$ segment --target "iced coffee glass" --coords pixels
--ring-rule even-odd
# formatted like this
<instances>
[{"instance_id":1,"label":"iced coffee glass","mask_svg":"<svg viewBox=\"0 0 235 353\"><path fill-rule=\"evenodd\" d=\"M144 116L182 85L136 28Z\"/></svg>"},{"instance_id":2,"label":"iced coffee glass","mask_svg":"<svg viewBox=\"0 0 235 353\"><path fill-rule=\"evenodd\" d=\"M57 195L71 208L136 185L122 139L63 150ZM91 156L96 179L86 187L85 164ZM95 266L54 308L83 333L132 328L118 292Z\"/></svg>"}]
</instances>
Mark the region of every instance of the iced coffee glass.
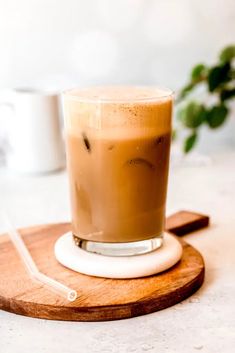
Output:
<instances>
[{"instance_id":1,"label":"iced coffee glass","mask_svg":"<svg viewBox=\"0 0 235 353\"><path fill-rule=\"evenodd\" d=\"M70 185L72 220L72 231L76 245L88 251L104 255L117 256L129 256L149 252L161 246L163 241L169 158L171 136L172 94L171 90L149 87L95 87L88 89L76 89L65 92L63 96L63 102L65 121L67 161Z\"/></svg>"}]
</instances>

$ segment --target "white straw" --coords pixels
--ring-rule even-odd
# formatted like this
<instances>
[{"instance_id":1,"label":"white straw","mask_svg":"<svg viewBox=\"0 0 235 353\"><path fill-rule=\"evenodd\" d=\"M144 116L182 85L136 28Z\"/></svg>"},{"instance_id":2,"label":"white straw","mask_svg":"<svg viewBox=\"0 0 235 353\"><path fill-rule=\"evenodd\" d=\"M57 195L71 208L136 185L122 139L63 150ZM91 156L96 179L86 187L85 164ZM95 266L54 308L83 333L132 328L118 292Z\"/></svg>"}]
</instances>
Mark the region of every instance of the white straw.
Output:
<instances>
[{"instance_id":1,"label":"white straw","mask_svg":"<svg viewBox=\"0 0 235 353\"><path fill-rule=\"evenodd\" d=\"M70 301L76 300L77 296L77 292L61 283L47 276L39 271L26 246L25 245L19 232L15 229L10 221L8 216L4 213L3 215L4 221L7 227L7 231L9 235L11 240L16 248L28 271L30 276L35 280L40 282L48 286L52 290L56 292Z\"/></svg>"}]
</instances>

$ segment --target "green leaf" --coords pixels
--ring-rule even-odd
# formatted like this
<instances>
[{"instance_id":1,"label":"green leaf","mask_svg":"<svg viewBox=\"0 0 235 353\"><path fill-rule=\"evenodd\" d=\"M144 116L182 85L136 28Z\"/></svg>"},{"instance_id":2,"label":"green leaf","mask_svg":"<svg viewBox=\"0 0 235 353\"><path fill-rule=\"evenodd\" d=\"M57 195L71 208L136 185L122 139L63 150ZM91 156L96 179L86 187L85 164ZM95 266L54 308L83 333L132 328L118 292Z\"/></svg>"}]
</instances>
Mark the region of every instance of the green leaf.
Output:
<instances>
[{"instance_id":1,"label":"green leaf","mask_svg":"<svg viewBox=\"0 0 235 353\"><path fill-rule=\"evenodd\" d=\"M184 152L187 153L192 150L193 146L194 147L197 140L198 136L196 132L194 132L186 138L184 142Z\"/></svg>"},{"instance_id":2,"label":"green leaf","mask_svg":"<svg viewBox=\"0 0 235 353\"><path fill-rule=\"evenodd\" d=\"M187 96L194 87L196 85L193 83L191 83L182 88L180 92L179 91L178 101L179 101Z\"/></svg>"},{"instance_id":3,"label":"green leaf","mask_svg":"<svg viewBox=\"0 0 235 353\"><path fill-rule=\"evenodd\" d=\"M217 128L223 124L228 114L228 109L225 105L221 104L223 105L215 106L208 112L208 113L206 117L208 125L212 128Z\"/></svg>"},{"instance_id":4,"label":"green leaf","mask_svg":"<svg viewBox=\"0 0 235 353\"><path fill-rule=\"evenodd\" d=\"M225 64L218 66L213 67L209 72L208 79L208 87L210 92L212 92L217 88L223 83L228 82L230 79L230 65L229 63L225 63Z\"/></svg>"},{"instance_id":5,"label":"green leaf","mask_svg":"<svg viewBox=\"0 0 235 353\"><path fill-rule=\"evenodd\" d=\"M182 122L182 124L188 128L196 128L202 124L204 122L206 113L206 109L203 104L198 103L194 101L191 101L184 107L179 110L177 118Z\"/></svg>"},{"instance_id":6,"label":"green leaf","mask_svg":"<svg viewBox=\"0 0 235 353\"><path fill-rule=\"evenodd\" d=\"M221 101L224 101L229 99L235 96L235 88L231 88L233 89L223 89L220 94L220 97Z\"/></svg>"},{"instance_id":7,"label":"green leaf","mask_svg":"<svg viewBox=\"0 0 235 353\"><path fill-rule=\"evenodd\" d=\"M194 66L191 72L191 80L194 81L198 81L204 79L206 75L207 71L207 69L205 65L203 64L199 64L195 66Z\"/></svg>"},{"instance_id":8,"label":"green leaf","mask_svg":"<svg viewBox=\"0 0 235 353\"><path fill-rule=\"evenodd\" d=\"M221 62L223 63L230 62L234 57L235 59L235 47L234 45L230 45L232 46L229 46L223 49L222 52L221 52L219 57Z\"/></svg>"}]
</instances>

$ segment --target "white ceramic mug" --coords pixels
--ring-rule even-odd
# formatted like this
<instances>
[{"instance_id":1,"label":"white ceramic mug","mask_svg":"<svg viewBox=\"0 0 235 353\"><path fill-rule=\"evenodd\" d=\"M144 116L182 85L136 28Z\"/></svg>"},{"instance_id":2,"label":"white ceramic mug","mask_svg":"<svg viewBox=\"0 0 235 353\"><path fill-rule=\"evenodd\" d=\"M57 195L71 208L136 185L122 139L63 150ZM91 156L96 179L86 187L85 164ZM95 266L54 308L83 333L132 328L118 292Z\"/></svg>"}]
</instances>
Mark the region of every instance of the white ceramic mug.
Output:
<instances>
[{"instance_id":1,"label":"white ceramic mug","mask_svg":"<svg viewBox=\"0 0 235 353\"><path fill-rule=\"evenodd\" d=\"M54 171L64 167L65 161L64 146L61 131L59 115L59 96L56 94L51 94L46 92L29 89L16 89L0 94L0 113L2 124L5 118L1 114L1 107L9 107L12 113L7 115L5 123L7 133L8 147L6 153L6 161L9 168L16 171L24 173L45 173Z\"/></svg>"}]
</instances>

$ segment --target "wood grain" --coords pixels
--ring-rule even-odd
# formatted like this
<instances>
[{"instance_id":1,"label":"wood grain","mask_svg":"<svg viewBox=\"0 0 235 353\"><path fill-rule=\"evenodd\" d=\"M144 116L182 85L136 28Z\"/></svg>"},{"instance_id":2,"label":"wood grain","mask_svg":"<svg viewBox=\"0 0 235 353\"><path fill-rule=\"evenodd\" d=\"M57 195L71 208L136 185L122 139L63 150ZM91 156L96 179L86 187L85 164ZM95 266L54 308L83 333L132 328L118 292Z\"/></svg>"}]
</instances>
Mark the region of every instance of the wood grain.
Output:
<instances>
[{"instance_id":1,"label":"wood grain","mask_svg":"<svg viewBox=\"0 0 235 353\"><path fill-rule=\"evenodd\" d=\"M209 226L209 216L189 211L186 211L182 210L170 216L166 219L166 230L178 236L182 236L194 231L204 228L208 226Z\"/></svg>"},{"instance_id":2,"label":"wood grain","mask_svg":"<svg viewBox=\"0 0 235 353\"><path fill-rule=\"evenodd\" d=\"M32 281L29 277L16 251L6 235L2 235L0 246L0 308L7 311L27 316L57 320L92 321L113 320L133 317L157 311L178 303L192 294L201 286L204 276L204 264L203 259L199 252L191 246L182 241L183 247L183 256L181 261L171 269L161 274L145 278L122 280L99 278L79 274L65 268L56 261L53 250L56 239L62 234L70 230L70 224L54 224L28 228L20 230L25 242L40 270L46 274L77 290L79 295L78 299L71 303L51 292L41 285Z\"/></svg>"}]
</instances>

